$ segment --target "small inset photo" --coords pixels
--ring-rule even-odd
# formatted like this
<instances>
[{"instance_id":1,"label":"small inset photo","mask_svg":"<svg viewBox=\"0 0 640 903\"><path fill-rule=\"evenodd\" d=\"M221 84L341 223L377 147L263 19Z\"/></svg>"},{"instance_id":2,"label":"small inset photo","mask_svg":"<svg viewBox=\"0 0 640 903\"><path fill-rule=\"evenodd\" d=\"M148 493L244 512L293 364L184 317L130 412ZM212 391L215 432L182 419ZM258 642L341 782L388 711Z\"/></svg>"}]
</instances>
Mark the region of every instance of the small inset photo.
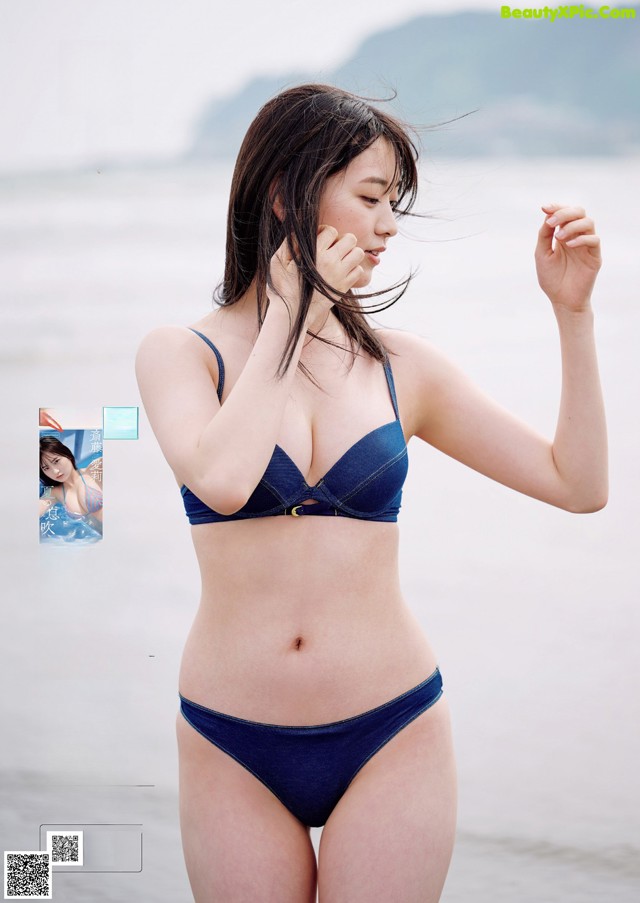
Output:
<instances>
[{"instance_id":1,"label":"small inset photo","mask_svg":"<svg viewBox=\"0 0 640 903\"><path fill-rule=\"evenodd\" d=\"M40 542L61 545L72 544L90 544L102 539L103 495L102 487L103 473L103 439L102 430L97 428L79 429L41 429L39 437L39 510Z\"/></svg>"},{"instance_id":2,"label":"small inset photo","mask_svg":"<svg viewBox=\"0 0 640 903\"><path fill-rule=\"evenodd\" d=\"M138 407L132 406L103 406L103 431L104 439L134 440L138 440Z\"/></svg>"},{"instance_id":3,"label":"small inset photo","mask_svg":"<svg viewBox=\"0 0 640 903\"><path fill-rule=\"evenodd\" d=\"M52 871L51 860L49 852L37 851L4 851L4 899L17 900L52 899Z\"/></svg>"},{"instance_id":4,"label":"small inset photo","mask_svg":"<svg viewBox=\"0 0 640 903\"><path fill-rule=\"evenodd\" d=\"M69 831L57 830L55 831L46 831L46 837L47 851L50 855L53 868L61 865L68 866L83 866L83 831Z\"/></svg>"}]
</instances>

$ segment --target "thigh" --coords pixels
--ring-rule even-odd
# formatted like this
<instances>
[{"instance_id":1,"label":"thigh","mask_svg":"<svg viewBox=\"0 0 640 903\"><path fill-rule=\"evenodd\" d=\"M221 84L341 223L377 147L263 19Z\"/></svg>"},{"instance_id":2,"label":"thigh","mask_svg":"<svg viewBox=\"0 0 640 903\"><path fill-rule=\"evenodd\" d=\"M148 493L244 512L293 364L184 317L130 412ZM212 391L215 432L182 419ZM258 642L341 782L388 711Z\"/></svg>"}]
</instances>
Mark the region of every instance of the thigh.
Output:
<instances>
[{"instance_id":1,"label":"thigh","mask_svg":"<svg viewBox=\"0 0 640 903\"><path fill-rule=\"evenodd\" d=\"M316 860L308 829L253 775L231 757L200 735L178 714L177 728L180 768L180 816L184 854L189 878L196 903L314 903L316 896Z\"/></svg>"},{"instance_id":2,"label":"thigh","mask_svg":"<svg viewBox=\"0 0 640 903\"><path fill-rule=\"evenodd\" d=\"M319 903L368 903L372 900L400 900L404 903L436 903L440 898L453 849L456 813L456 779L448 707L445 697L411 722L383 746L360 770L327 821L321 836L318 863Z\"/></svg>"}]
</instances>

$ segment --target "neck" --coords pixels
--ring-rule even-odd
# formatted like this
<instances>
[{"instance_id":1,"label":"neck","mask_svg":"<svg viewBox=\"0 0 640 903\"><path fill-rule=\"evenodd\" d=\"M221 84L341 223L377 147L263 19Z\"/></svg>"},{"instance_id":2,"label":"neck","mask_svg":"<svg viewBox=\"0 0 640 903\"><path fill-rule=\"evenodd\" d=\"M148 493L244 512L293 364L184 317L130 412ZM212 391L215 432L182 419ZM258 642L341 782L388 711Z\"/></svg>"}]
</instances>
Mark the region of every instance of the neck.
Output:
<instances>
[{"instance_id":1,"label":"neck","mask_svg":"<svg viewBox=\"0 0 640 903\"><path fill-rule=\"evenodd\" d=\"M67 488L76 488L82 481L80 474L78 470L73 470L66 481L62 484Z\"/></svg>"}]
</instances>

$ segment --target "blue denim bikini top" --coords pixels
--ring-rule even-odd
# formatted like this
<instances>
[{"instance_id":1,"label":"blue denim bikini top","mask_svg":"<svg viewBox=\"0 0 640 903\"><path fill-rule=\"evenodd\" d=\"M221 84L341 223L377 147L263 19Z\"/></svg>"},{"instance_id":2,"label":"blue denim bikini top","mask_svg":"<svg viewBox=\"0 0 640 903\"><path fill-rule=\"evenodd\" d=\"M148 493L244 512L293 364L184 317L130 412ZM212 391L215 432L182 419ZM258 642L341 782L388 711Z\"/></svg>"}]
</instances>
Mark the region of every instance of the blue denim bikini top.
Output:
<instances>
[{"instance_id":1,"label":"blue denim bikini top","mask_svg":"<svg viewBox=\"0 0 640 903\"><path fill-rule=\"evenodd\" d=\"M181 490L186 514L191 524L216 523L286 514L296 516L334 515L379 522L396 522L401 503L402 489L408 470L407 448L399 416L396 394L390 365L387 357L384 368L396 419L369 432L350 447L315 485L309 486L300 470L282 448L276 445L265 473L244 507L231 515L223 515L210 508L183 484ZM219 371L217 394L221 401L224 385L224 364L219 351L205 335L193 330L216 354ZM313 504L302 504L310 500Z\"/></svg>"}]
</instances>

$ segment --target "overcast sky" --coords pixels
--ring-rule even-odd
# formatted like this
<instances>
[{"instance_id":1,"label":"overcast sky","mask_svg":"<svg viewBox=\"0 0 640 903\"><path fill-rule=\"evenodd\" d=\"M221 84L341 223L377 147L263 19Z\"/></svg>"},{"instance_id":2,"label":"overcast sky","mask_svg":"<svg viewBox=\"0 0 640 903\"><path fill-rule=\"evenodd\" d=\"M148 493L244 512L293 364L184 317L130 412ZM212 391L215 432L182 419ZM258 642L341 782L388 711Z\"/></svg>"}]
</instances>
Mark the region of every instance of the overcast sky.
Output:
<instances>
[{"instance_id":1,"label":"overcast sky","mask_svg":"<svg viewBox=\"0 0 640 903\"><path fill-rule=\"evenodd\" d=\"M422 13L488 8L499 14L500 0L451 0L321 0L105 0L0 0L0 85L2 100L0 123L0 171L20 170L121 158L166 155L181 151L190 141L193 122L208 100L238 87L255 74L277 74L299 69L330 69L346 58L368 34Z\"/></svg>"}]
</instances>

